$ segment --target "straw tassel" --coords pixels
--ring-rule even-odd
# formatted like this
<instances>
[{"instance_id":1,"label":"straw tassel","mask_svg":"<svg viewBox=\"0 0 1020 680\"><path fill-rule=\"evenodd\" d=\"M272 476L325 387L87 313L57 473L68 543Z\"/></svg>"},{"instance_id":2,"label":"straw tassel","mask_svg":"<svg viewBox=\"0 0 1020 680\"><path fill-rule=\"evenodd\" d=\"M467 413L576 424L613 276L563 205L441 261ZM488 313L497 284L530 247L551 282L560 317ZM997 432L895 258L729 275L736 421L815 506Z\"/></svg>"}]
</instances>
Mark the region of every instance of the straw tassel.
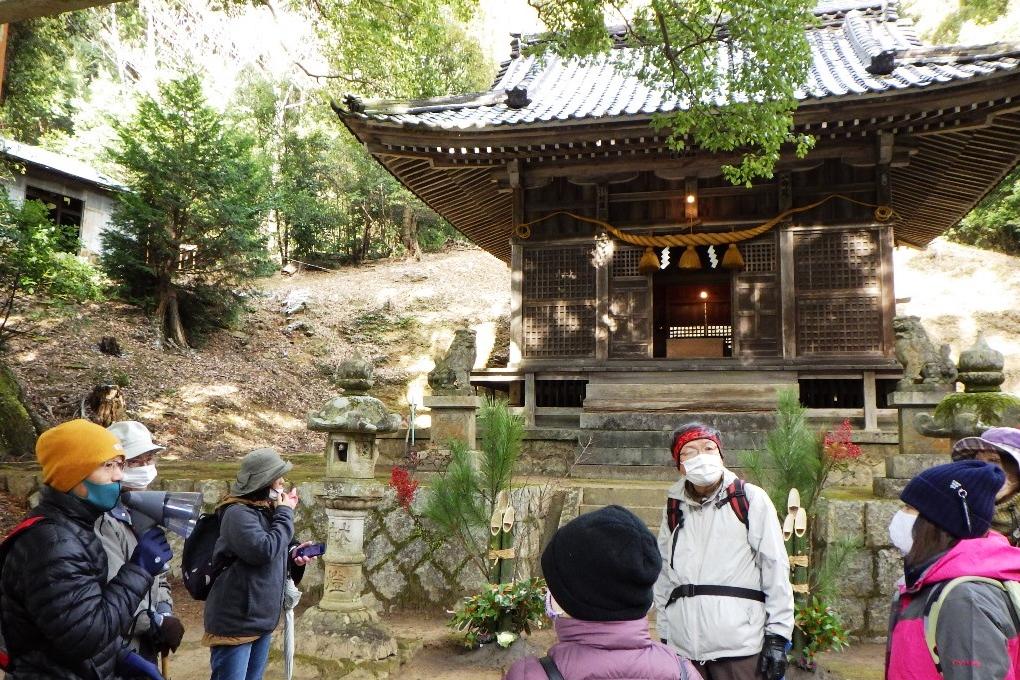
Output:
<instances>
[{"instance_id":1,"label":"straw tassel","mask_svg":"<svg viewBox=\"0 0 1020 680\"><path fill-rule=\"evenodd\" d=\"M731 269L743 269L745 266L745 261L738 247L735 243L731 243L728 247L723 256L721 264L724 268Z\"/></svg>"},{"instance_id":2,"label":"straw tassel","mask_svg":"<svg viewBox=\"0 0 1020 680\"><path fill-rule=\"evenodd\" d=\"M660 262L652 247L646 247L638 265L638 272L643 275L654 273L660 269Z\"/></svg>"},{"instance_id":3,"label":"straw tassel","mask_svg":"<svg viewBox=\"0 0 1020 680\"><path fill-rule=\"evenodd\" d=\"M701 260L694 246L688 245L679 259L678 268L688 270L693 270L702 268Z\"/></svg>"}]
</instances>

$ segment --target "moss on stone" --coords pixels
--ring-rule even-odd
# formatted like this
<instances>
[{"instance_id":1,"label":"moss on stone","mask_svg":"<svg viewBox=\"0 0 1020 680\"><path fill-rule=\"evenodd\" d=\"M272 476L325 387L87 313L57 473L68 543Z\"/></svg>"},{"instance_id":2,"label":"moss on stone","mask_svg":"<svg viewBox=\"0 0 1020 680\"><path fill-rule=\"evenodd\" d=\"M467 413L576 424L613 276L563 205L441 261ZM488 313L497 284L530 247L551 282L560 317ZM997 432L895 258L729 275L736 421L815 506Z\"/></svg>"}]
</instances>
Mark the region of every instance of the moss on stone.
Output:
<instances>
[{"instance_id":1,"label":"moss on stone","mask_svg":"<svg viewBox=\"0 0 1020 680\"><path fill-rule=\"evenodd\" d=\"M13 458L18 459L32 456L35 446L36 432L29 413L22 399L22 391L12 371L5 365L0 362L0 460Z\"/></svg>"}]
</instances>

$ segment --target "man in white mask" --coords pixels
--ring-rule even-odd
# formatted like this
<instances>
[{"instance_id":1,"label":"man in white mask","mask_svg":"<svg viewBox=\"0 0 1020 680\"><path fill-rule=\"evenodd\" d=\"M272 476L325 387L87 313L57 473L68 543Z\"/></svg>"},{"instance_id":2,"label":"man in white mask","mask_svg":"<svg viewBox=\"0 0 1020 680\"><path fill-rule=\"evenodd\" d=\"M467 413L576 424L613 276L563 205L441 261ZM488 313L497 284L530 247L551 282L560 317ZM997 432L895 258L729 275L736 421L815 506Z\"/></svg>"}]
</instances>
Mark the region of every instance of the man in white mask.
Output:
<instances>
[{"instance_id":1,"label":"man in white mask","mask_svg":"<svg viewBox=\"0 0 1020 680\"><path fill-rule=\"evenodd\" d=\"M786 672L786 646L792 637L794 615L789 563L776 510L764 489L740 480L723 462L720 432L701 423L690 423L673 431L671 453L681 478L670 488L657 540L664 563L654 591L658 636L684 657L692 660L706 680L780 680Z\"/></svg>"},{"instance_id":2,"label":"man in white mask","mask_svg":"<svg viewBox=\"0 0 1020 680\"><path fill-rule=\"evenodd\" d=\"M151 662L156 663L157 655L177 650L183 636L184 629L179 619L173 615L173 605L166 573L156 577L148 595L142 600L136 613L133 627L127 634L129 647ZM118 438L124 450L125 461L121 486L123 491L145 491L156 477L156 458L166 448L153 442L151 433L143 424L136 421L119 421L106 428ZM137 538L133 530L130 511L119 502L114 508L100 516L95 525L95 531L102 543L108 557L108 574L111 579L129 558L137 544Z\"/></svg>"}]
</instances>

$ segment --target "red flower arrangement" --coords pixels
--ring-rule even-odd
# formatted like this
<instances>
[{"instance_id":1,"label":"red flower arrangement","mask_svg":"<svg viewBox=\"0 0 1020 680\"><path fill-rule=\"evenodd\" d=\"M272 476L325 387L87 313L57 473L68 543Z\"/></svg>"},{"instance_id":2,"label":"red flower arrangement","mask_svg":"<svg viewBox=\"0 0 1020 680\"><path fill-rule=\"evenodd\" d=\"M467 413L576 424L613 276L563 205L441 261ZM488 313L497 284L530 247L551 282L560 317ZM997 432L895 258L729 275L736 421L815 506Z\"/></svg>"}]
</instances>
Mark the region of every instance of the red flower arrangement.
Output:
<instances>
[{"instance_id":1,"label":"red flower arrangement","mask_svg":"<svg viewBox=\"0 0 1020 680\"><path fill-rule=\"evenodd\" d=\"M398 504L409 512L419 485L417 481L412 478L410 473L405 467L394 466L391 471L389 486L395 490Z\"/></svg>"},{"instance_id":2,"label":"red flower arrangement","mask_svg":"<svg viewBox=\"0 0 1020 680\"><path fill-rule=\"evenodd\" d=\"M861 450L860 446L852 442L852 435L853 429L849 419L845 419L837 430L825 434L823 445L823 449L826 460L834 465L847 464L861 457Z\"/></svg>"}]
</instances>

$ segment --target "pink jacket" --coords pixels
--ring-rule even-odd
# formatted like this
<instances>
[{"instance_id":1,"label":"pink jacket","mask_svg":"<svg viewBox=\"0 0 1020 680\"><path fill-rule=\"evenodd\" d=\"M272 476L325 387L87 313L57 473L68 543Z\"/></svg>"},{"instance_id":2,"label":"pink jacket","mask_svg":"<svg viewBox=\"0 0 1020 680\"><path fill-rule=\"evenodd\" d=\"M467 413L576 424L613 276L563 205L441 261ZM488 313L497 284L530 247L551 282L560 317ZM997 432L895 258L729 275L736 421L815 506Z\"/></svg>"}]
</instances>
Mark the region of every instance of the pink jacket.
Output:
<instances>
[{"instance_id":1,"label":"pink jacket","mask_svg":"<svg viewBox=\"0 0 1020 680\"><path fill-rule=\"evenodd\" d=\"M965 583L956 587L947 595L938 618L936 633L936 642L942 669L941 675L932 659L924 638L925 615L937 596L936 586L960 576L981 576L1001 580L1020 581L1020 549L1011 547L1003 535L992 532L986 537L961 541L929 567L912 586L901 585L893 603L886 672L886 680L972 680L1019 680L1020 676L1017 666L1020 643L1008 596L991 584Z\"/></svg>"},{"instance_id":2,"label":"pink jacket","mask_svg":"<svg viewBox=\"0 0 1020 680\"><path fill-rule=\"evenodd\" d=\"M565 680L595 680L603 678L617 680L701 680L701 676L689 661L680 658L669 647L650 639L647 620L600 622L584 621L562 617L555 620L554 626L559 642L549 649L548 654L556 664ZM527 657L513 664L505 676L505 680L545 680L547 675L536 657Z\"/></svg>"}]
</instances>

